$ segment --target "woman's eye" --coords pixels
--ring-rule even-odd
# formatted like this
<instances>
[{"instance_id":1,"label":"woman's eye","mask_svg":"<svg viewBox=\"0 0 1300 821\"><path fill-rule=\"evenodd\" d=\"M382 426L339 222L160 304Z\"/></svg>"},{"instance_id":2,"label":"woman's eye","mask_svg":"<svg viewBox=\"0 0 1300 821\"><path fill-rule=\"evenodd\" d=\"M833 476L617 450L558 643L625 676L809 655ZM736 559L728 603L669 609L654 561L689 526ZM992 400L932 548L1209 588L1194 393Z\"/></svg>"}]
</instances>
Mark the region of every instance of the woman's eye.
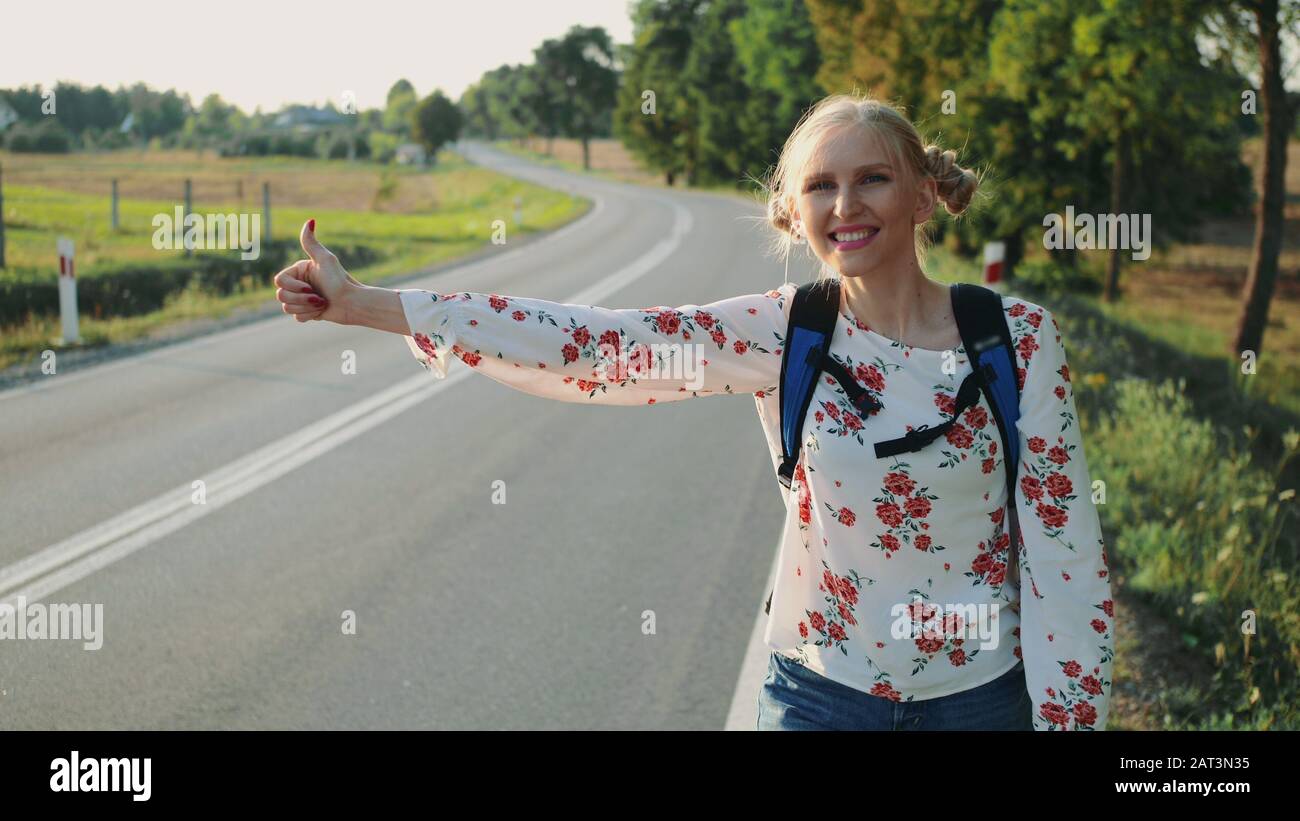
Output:
<instances>
[{"instance_id":1,"label":"woman's eye","mask_svg":"<svg viewBox=\"0 0 1300 821\"><path fill-rule=\"evenodd\" d=\"M825 185L833 185L832 181L825 180L813 183L809 186L808 191L813 191L820 190L821 187ZM873 174L863 177L863 183L872 180L879 180L886 181L889 179L882 175L876 174Z\"/></svg>"}]
</instances>

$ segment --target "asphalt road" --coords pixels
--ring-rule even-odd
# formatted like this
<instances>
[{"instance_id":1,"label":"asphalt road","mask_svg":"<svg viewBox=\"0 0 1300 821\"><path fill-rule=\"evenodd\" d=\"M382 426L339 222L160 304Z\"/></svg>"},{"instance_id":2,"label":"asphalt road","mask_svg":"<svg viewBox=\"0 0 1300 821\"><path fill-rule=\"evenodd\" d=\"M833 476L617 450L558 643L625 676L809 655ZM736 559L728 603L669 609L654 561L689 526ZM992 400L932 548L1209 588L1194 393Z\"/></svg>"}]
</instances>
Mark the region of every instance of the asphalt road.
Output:
<instances>
[{"instance_id":1,"label":"asphalt road","mask_svg":"<svg viewBox=\"0 0 1300 821\"><path fill-rule=\"evenodd\" d=\"M0 600L102 604L102 647L92 651L75 640L0 640L0 729L500 728L711 729L752 721L756 625L784 511L751 397L721 395L643 407L589 407L531 397L456 364L445 383L420 369L401 337L368 329L300 322L279 315L150 352L52 375L0 394ZM763 256L759 211L736 199L615 184L546 168L471 145L470 157L491 167L592 198L596 206L573 226L400 286L479 291L615 307L697 304L779 286L782 266ZM341 372L345 351L355 352L356 374ZM643 612L654 611L656 632L643 635ZM505 482L506 504L492 503L496 481ZM343 630L345 610L355 614L355 635ZM194 504L196 481L206 492L205 504Z\"/></svg>"}]
</instances>

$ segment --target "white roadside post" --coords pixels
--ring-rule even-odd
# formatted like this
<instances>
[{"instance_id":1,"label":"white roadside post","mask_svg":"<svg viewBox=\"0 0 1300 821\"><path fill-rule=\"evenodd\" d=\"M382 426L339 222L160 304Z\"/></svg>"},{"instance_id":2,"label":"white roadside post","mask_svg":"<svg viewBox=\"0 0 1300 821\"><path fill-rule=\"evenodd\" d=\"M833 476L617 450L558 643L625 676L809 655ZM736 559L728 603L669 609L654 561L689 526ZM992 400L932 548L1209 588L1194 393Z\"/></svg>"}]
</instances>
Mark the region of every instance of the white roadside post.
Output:
<instances>
[{"instance_id":1,"label":"white roadside post","mask_svg":"<svg viewBox=\"0 0 1300 821\"><path fill-rule=\"evenodd\" d=\"M62 332L61 345L80 343L76 294L75 265L74 254L75 248L72 240L65 237L58 237L57 244L59 259L59 295Z\"/></svg>"},{"instance_id":2,"label":"white roadside post","mask_svg":"<svg viewBox=\"0 0 1300 821\"><path fill-rule=\"evenodd\" d=\"M995 241L986 243L984 247L984 284L999 291L1003 290L1004 282L1002 277L1005 257L1005 242Z\"/></svg>"}]
</instances>

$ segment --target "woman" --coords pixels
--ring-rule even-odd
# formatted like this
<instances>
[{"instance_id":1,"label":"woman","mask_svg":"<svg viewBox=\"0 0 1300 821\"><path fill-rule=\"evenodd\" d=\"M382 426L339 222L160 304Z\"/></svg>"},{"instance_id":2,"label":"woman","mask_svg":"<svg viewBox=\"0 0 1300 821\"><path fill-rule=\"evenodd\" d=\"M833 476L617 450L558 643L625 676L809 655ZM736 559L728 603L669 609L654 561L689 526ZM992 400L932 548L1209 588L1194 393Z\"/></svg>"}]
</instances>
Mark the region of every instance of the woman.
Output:
<instances>
[{"instance_id":1,"label":"woman","mask_svg":"<svg viewBox=\"0 0 1300 821\"><path fill-rule=\"evenodd\" d=\"M966 209L979 183L976 175L953 164L954 153L923 145L915 127L894 107L869 99L837 94L811 108L790 136L769 185L768 218L784 248L803 241L823 264L822 277L839 277L842 306L828 352L878 401L863 415L833 378L818 380L803 431L803 446L787 497L787 516L766 635L772 654L759 701L759 729L1103 729L1107 717L1113 649L1113 614L1106 559L1059 329L1048 310L1020 298L1001 298L1014 346L1020 396L1018 484L1009 500L995 419L983 396L938 440L920 451L878 459L870 444L948 421L961 380L970 373L947 287L922 272L927 227L939 201L953 215ZM775 467L782 457L778 391L793 285L704 305L617 310L487 294L382 289L358 284L316 239L312 220L301 233L309 257L277 274L278 297L294 318L364 325L405 335L414 357L441 379L453 356L516 390L565 401L623 405L648 404L714 394L753 394ZM700 352L696 375L664 366L693 347ZM1007 503L1016 504L1021 534L1013 556Z\"/></svg>"}]
</instances>

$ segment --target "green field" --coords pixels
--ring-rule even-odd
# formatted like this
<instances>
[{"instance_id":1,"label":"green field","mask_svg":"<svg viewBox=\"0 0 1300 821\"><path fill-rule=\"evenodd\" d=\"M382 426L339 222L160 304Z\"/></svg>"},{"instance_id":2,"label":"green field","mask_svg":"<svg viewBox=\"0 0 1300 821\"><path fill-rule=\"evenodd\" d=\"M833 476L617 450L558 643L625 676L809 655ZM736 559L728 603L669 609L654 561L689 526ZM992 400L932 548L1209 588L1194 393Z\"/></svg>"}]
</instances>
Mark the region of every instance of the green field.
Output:
<instances>
[{"instance_id":1,"label":"green field","mask_svg":"<svg viewBox=\"0 0 1300 821\"><path fill-rule=\"evenodd\" d=\"M512 179L470 164L446 150L431 170L369 163L285 158L225 159L188 152L151 153L125 152L94 155L19 155L2 153L7 268L0 269L0 282L57 281L56 237L67 236L75 242L78 280L82 282L124 266L185 266L183 251L153 248L154 215L169 214L182 202L184 179L192 179L192 206L195 213L261 213L262 182L270 183L272 239L295 239L304 220L316 218L318 235L326 245L366 247L380 259L352 272L364 282L373 283L472 252L490 242L493 221L503 220L511 237L549 229L572 220L588 207L583 200ZM274 289L251 278L234 293L216 294L197 287L174 294L162 309L130 316L81 314L83 345L123 341L153 333L180 320L218 316L273 299ZM30 316L26 322L0 327L0 368L28 359L57 341L60 323L56 315ZM111 182L118 179L120 226L115 232L110 223ZM522 224L514 225L514 199L520 197ZM199 250L194 258L210 253L233 256L234 252Z\"/></svg>"}]
</instances>

